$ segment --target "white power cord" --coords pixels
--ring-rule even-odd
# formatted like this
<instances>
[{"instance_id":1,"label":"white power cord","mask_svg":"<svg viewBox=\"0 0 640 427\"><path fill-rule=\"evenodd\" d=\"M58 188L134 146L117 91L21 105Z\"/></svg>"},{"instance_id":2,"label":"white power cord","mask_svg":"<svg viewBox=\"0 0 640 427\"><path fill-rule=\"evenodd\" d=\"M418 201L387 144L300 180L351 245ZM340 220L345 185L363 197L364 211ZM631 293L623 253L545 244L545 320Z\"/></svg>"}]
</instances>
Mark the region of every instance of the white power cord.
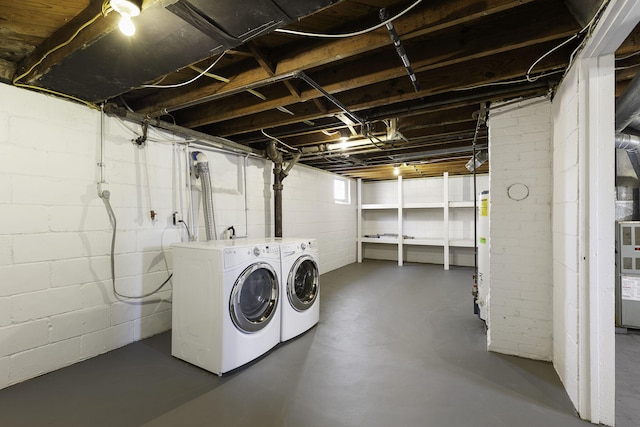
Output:
<instances>
[{"instance_id":1,"label":"white power cord","mask_svg":"<svg viewBox=\"0 0 640 427\"><path fill-rule=\"evenodd\" d=\"M323 38L345 38L352 37L364 34L375 30L385 26L389 23L401 17L422 2L422 0L418 0L401 12L394 16L372 27L355 32L339 34L332 34L314 33L284 29L276 29L275 32L308 37Z\"/></svg>"}]
</instances>

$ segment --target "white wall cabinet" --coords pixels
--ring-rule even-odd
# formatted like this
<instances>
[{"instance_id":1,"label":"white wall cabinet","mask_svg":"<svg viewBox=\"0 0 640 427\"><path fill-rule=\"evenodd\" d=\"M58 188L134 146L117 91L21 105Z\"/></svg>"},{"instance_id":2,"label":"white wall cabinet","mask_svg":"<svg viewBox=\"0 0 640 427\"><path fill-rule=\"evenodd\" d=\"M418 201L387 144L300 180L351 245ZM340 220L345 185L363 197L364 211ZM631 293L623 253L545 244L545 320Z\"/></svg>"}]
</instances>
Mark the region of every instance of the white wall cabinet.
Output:
<instances>
[{"instance_id":1,"label":"white wall cabinet","mask_svg":"<svg viewBox=\"0 0 640 427\"><path fill-rule=\"evenodd\" d=\"M404 180L400 176L396 181L358 182L358 263L363 261L365 249L375 245L376 258L387 259L397 259L399 266L406 260L413 262L411 248L421 247L423 262L443 263L445 269L449 269L451 261L451 254L459 248L474 248L474 205L473 178L471 175L450 177L445 172L442 177ZM477 193L488 188L488 175L477 175ZM473 264L473 249L466 249L467 262L460 262L463 265ZM453 264L459 263L455 259Z\"/></svg>"}]
</instances>

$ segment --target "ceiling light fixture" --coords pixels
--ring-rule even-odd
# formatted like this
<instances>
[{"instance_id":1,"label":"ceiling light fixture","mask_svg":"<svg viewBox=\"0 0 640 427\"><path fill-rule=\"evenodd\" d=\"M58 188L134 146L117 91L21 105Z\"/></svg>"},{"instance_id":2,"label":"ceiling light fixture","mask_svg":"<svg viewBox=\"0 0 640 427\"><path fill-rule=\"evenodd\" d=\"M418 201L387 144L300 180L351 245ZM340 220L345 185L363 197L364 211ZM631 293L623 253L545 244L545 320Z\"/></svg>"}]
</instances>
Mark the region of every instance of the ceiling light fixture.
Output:
<instances>
[{"instance_id":1,"label":"ceiling light fixture","mask_svg":"<svg viewBox=\"0 0 640 427\"><path fill-rule=\"evenodd\" d=\"M131 36L135 34L136 28L131 18L139 15L141 10L142 0L110 0L109 3L112 9L119 13L121 17L119 24L120 31L127 36Z\"/></svg>"},{"instance_id":2,"label":"ceiling light fixture","mask_svg":"<svg viewBox=\"0 0 640 427\"><path fill-rule=\"evenodd\" d=\"M400 173L400 169L399 165L394 165L393 171L394 175L399 175Z\"/></svg>"}]
</instances>

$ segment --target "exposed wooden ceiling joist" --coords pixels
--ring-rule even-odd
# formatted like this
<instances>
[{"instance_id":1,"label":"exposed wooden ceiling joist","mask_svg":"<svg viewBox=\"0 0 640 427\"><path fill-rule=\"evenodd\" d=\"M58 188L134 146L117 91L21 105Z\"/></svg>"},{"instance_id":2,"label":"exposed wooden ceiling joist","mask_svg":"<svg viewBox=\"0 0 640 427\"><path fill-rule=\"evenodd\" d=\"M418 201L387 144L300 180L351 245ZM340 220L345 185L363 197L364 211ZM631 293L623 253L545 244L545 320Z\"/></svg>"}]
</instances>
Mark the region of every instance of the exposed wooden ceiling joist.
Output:
<instances>
[{"instance_id":1,"label":"exposed wooden ceiling joist","mask_svg":"<svg viewBox=\"0 0 640 427\"><path fill-rule=\"evenodd\" d=\"M270 31L228 49L223 58L204 76L174 89L129 89L126 83L108 101L144 114L160 112L167 108L176 124L261 150L269 139L262 130L284 142L285 158L302 149L302 163L349 176L370 179L394 179L393 164L406 162L400 169L404 178L469 173L464 166L471 156L471 146L487 147L487 125L477 128L480 104L553 93L580 41L580 37L547 56L531 70L538 80L530 83L525 76L534 62L582 29L563 0L425 0L392 22L422 89L417 93L385 27L346 38L310 38ZM32 68L31 72L21 78L23 83L44 84L40 77L69 66L69 59L93 50L100 41L109 39L109 46L117 48L117 40L109 34L116 28L117 15L101 16L74 36L78 29L102 12L103 0L64 0L46 4L29 0L7 0L0 4L0 20L9 24L0 34L0 80L8 81ZM161 85L178 84L195 78L218 58L219 46L186 23L164 9L170 2L147 0L141 18L156 19L145 40L144 55L161 51L166 58L149 58L139 63L139 70L125 70L140 82L162 81ZM350 32L380 23L379 10L384 7L392 16L412 5L414 0L313 0L329 6L292 23L286 28L324 34ZM179 31L196 31L198 54L188 61L170 49L174 34L162 38L157 30L166 26ZM637 72L638 58L632 55L618 61L618 92ZM640 31L635 31L619 49L619 55L630 55L640 50ZM338 118L345 108L366 124L350 127ZM165 60L172 65L155 74L148 71ZM304 72L323 92L299 78ZM213 22L232 15L203 17ZM75 69L73 78L83 78L82 70ZM207 7L205 0L189 0L195 4ZM266 0L265 7L270 8L279 0ZM348 145L338 145L349 135ZM142 42L131 38L131 47ZM242 28L245 23L228 21ZM149 34L158 34L159 39L149 38ZM479 169L487 171L488 163Z\"/></svg>"}]
</instances>

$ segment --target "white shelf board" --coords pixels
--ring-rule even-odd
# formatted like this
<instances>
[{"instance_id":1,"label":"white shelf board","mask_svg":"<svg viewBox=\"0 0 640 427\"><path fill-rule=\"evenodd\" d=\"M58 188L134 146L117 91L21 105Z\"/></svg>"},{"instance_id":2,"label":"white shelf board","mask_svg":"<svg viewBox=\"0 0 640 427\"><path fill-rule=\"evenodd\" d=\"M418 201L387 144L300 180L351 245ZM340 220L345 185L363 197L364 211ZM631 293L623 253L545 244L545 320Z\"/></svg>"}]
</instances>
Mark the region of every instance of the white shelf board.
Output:
<instances>
[{"instance_id":1,"label":"white shelf board","mask_svg":"<svg viewBox=\"0 0 640 427\"><path fill-rule=\"evenodd\" d=\"M472 201L453 201L449 202L449 207L454 208L473 208L474 206L474 202Z\"/></svg>"},{"instance_id":2,"label":"white shelf board","mask_svg":"<svg viewBox=\"0 0 640 427\"><path fill-rule=\"evenodd\" d=\"M389 244L398 244L398 239L396 238L383 237L377 238L373 238L363 237L360 239L362 243L368 243Z\"/></svg>"},{"instance_id":3,"label":"white shelf board","mask_svg":"<svg viewBox=\"0 0 640 427\"><path fill-rule=\"evenodd\" d=\"M444 208L444 203L442 202L434 202L430 203L408 203L404 204L403 208L408 209L427 209L440 208Z\"/></svg>"},{"instance_id":4,"label":"white shelf board","mask_svg":"<svg viewBox=\"0 0 640 427\"><path fill-rule=\"evenodd\" d=\"M433 239L421 238L419 239L404 239L403 242L404 245L428 246L440 246L440 247L444 246L444 242L443 239Z\"/></svg>"},{"instance_id":5,"label":"white shelf board","mask_svg":"<svg viewBox=\"0 0 640 427\"><path fill-rule=\"evenodd\" d=\"M396 209L398 208L398 204L362 204L361 209L364 210L389 209Z\"/></svg>"},{"instance_id":6,"label":"white shelf board","mask_svg":"<svg viewBox=\"0 0 640 427\"><path fill-rule=\"evenodd\" d=\"M455 247L474 247L474 244L473 239L453 239L449 241L449 245Z\"/></svg>"}]
</instances>

